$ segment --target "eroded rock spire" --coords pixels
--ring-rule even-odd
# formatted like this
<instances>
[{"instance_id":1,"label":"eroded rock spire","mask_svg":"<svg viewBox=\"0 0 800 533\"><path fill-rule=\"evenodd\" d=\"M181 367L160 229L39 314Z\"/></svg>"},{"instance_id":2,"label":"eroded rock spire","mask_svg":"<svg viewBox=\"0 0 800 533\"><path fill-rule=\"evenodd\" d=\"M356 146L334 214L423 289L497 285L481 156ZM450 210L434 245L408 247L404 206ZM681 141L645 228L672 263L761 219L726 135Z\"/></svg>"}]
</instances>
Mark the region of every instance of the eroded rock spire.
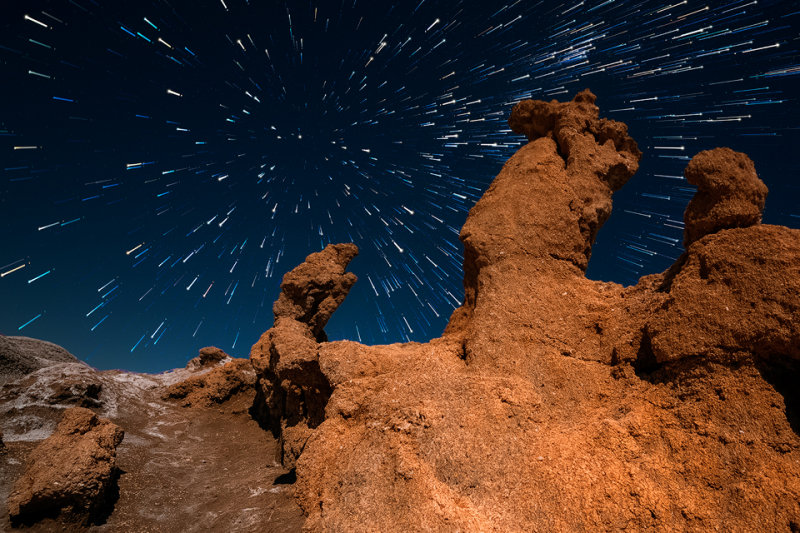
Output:
<instances>
[{"instance_id":1,"label":"eroded rock spire","mask_svg":"<svg viewBox=\"0 0 800 533\"><path fill-rule=\"evenodd\" d=\"M331 393L330 383L319 367L318 343L327 340L323 329L330 317L342 302L357 279L355 275L345 271L348 264L359 253L355 244L335 244L308 256L304 262L284 276L281 286L282 291L273 308L275 317L273 327L262 335L251 351L251 360L259 376L256 386L258 391L256 414L262 423L270 428L280 441L282 462L289 468L293 467L313 429L324 420L324 410Z\"/></svg>"},{"instance_id":2,"label":"eroded rock spire","mask_svg":"<svg viewBox=\"0 0 800 533\"><path fill-rule=\"evenodd\" d=\"M282 291L273 308L276 322L286 317L308 325L316 339L321 342L327 340L324 333L324 327L334 312L342 302L357 280L356 275L344 271L346 267L358 253L358 248L353 244L337 244L328 246L320 252L312 254L300 265L285 275L281 284Z\"/></svg>"}]
</instances>

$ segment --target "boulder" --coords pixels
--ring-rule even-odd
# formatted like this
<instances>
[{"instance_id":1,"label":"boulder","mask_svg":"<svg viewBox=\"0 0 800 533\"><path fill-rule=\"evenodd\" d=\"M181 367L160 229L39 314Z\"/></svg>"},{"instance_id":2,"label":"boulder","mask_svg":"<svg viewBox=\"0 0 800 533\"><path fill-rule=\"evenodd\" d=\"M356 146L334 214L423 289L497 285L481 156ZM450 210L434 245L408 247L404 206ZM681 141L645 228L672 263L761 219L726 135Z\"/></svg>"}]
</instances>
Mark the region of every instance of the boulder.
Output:
<instances>
[{"instance_id":1,"label":"boulder","mask_svg":"<svg viewBox=\"0 0 800 533\"><path fill-rule=\"evenodd\" d=\"M758 178L754 164L746 154L735 152L728 148L718 148L701 152L694 157L686 168L685 175L687 181L697 187L697 191L685 212L685 233L684 244L688 246L704 236L724 229L749 227L760 224L768 190L765 184Z\"/></svg>"},{"instance_id":2,"label":"boulder","mask_svg":"<svg viewBox=\"0 0 800 533\"><path fill-rule=\"evenodd\" d=\"M113 506L119 473L116 464L116 449L123 439L124 431L108 420L100 418L88 409L77 407L66 410L61 421L53 434L38 445L31 453L24 473L17 481L8 499L8 509L12 524L17 525L34 523L45 518L56 518L67 523L87 524L99 522L108 514Z\"/></svg>"},{"instance_id":3,"label":"boulder","mask_svg":"<svg viewBox=\"0 0 800 533\"><path fill-rule=\"evenodd\" d=\"M188 362L187 369L194 370L199 370L215 366L224 361L232 358L225 352L215 346L201 348L199 351L199 355Z\"/></svg>"}]
</instances>

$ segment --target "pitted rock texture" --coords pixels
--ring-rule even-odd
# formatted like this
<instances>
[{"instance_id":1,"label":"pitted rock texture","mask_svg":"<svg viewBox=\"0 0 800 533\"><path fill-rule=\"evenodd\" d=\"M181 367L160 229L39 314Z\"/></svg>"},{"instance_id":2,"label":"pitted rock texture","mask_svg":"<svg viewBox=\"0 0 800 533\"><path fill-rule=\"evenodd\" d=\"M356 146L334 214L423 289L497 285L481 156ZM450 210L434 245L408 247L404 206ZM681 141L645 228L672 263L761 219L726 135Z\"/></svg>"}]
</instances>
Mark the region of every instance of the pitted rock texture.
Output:
<instances>
[{"instance_id":1,"label":"pitted rock texture","mask_svg":"<svg viewBox=\"0 0 800 533\"><path fill-rule=\"evenodd\" d=\"M325 342L305 323L276 316L276 324L253 348L250 356L259 375L261 414L284 442L283 462L297 471L296 495L305 513L308 531L797 531L800 527L800 396L797 391L800 324L800 230L759 225L760 213L733 228L702 209L728 214L741 196L737 187L760 189L747 169L726 188L717 186L719 168L704 155L690 165L702 199L687 209L687 228L701 220L712 220L668 272L642 278L634 288L590 280L584 274L596 233L611 211L611 195L635 173L640 154L623 124L600 119L594 96L586 90L569 103L523 101L512 112L510 127L531 140L511 158L470 213L460 236L465 247L465 302L453 315L443 337L424 344L365 346L351 342ZM315 283L297 280L291 290L301 294Z\"/></svg>"},{"instance_id":2,"label":"pitted rock texture","mask_svg":"<svg viewBox=\"0 0 800 533\"><path fill-rule=\"evenodd\" d=\"M611 194L625 184L637 170L641 154L634 140L628 136L626 124L600 118L594 95L587 90L578 94L571 103L523 101L513 109L509 124L514 132L525 134L531 142L506 164L507 172L501 173L484 196L472 210L461 234L467 259L478 258L493 262L521 253L564 259L585 270L597 231L611 214Z\"/></svg>"},{"instance_id":3,"label":"pitted rock texture","mask_svg":"<svg viewBox=\"0 0 800 533\"><path fill-rule=\"evenodd\" d=\"M66 410L55 432L31 452L26 470L16 483L8 499L8 511L13 525L34 523L44 518L58 517L62 520L86 525L96 521L109 512L113 504L118 474L116 466L116 450L124 436L123 430L108 420L99 418L90 410L78 407Z\"/></svg>"},{"instance_id":4,"label":"pitted rock texture","mask_svg":"<svg viewBox=\"0 0 800 533\"><path fill-rule=\"evenodd\" d=\"M698 187L697 192L687 207L685 214L685 245L689 245L704 236L723 229L753 226L760 223L768 191L766 185L758 178L754 164L746 154L735 152L728 148L717 148L713 150L703 151L694 157L684 173L688 182Z\"/></svg>"}]
</instances>

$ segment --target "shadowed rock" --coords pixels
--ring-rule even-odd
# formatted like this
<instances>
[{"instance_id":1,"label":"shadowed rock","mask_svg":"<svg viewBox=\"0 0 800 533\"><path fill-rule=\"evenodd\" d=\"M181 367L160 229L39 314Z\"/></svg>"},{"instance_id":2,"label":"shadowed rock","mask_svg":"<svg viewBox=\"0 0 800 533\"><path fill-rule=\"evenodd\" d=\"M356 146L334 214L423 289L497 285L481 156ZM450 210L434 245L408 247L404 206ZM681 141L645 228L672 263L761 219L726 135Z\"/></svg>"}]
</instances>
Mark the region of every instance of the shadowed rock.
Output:
<instances>
[{"instance_id":1,"label":"shadowed rock","mask_svg":"<svg viewBox=\"0 0 800 533\"><path fill-rule=\"evenodd\" d=\"M687 253L663 276L661 290L667 296L643 328L643 349L639 355L641 365L652 368L661 364L696 358L712 359L725 364L736 364L752 355L771 361L787 357L800 359L800 261L800 243L796 231L784 227L759 225L768 190L756 173L753 162L744 154L724 148L701 152L692 159L685 172L688 181L699 188L685 211Z\"/></svg>"},{"instance_id":2,"label":"shadowed rock","mask_svg":"<svg viewBox=\"0 0 800 533\"><path fill-rule=\"evenodd\" d=\"M76 358L63 348L50 342L23 337L8 337L0 335L0 427L9 443L19 440L38 440L46 437L53 431L60 420L64 408L76 406L105 409L104 394L107 385L96 370Z\"/></svg>"},{"instance_id":3,"label":"shadowed rock","mask_svg":"<svg viewBox=\"0 0 800 533\"><path fill-rule=\"evenodd\" d=\"M46 357L54 348L50 343L26 339L27 356L46 361L32 373L0 385L0 430L7 452L0 456L0 531L13 531L7 503L15 482L22 477L32 449L54 433L68 407L75 404L90 387L74 387L81 383L101 385L96 413L125 429L125 442L117 450L116 465L125 472L119 479L119 496L109 517L110 505L88 521L103 524L97 530L126 532L163 531L249 531L253 529L283 531L300 531L301 511L292 500L292 486L270 491L274 478L287 472L267 458L275 455L278 443L246 414L255 394L252 384L255 378L250 361L224 358L202 369L193 365L160 374L140 374L114 370L98 371L74 359L58 362ZM15 519L18 525L44 519L27 529L34 531L76 531L84 521L69 509L61 514L54 504L46 511L32 511L24 518ZM66 452L51 454L59 468L74 469L79 466ZM166 388L184 381L179 390L186 395L178 401L162 402ZM40 494L53 493L60 487L47 485ZM116 499L116 487L110 491L110 501ZM184 409L182 403L205 408ZM72 449L80 452L80 443ZM64 504L74 505L76 498Z\"/></svg>"},{"instance_id":4,"label":"shadowed rock","mask_svg":"<svg viewBox=\"0 0 800 533\"><path fill-rule=\"evenodd\" d=\"M323 330L330 317L342 302L357 279L354 274L345 272L345 268L358 253L358 248L352 244L328 245L322 252L309 255L303 263L285 275L281 285L282 292L273 309L276 321L281 318L289 318L308 325L316 339L320 341L327 340Z\"/></svg>"},{"instance_id":5,"label":"shadowed rock","mask_svg":"<svg viewBox=\"0 0 800 533\"><path fill-rule=\"evenodd\" d=\"M725 230L708 235L691 245L679 270L670 281L666 300L646 323L645 334L650 365L692 358L703 357L734 364L753 355L766 359L789 357L800 360L800 243L798 231L778 226L758 226Z\"/></svg>"},{"instance_id":6,"label":"shadowed rock","mask_svg":"<svg viewBox=\"0 0 800 533\"><path fill-rule=\"evenodd\" d=\"M124 431L108 420L99 418L90 410L83 408L72 408L64 412L63 418L54 433L31 452L25 472L15 485L8 499L8 510L13 525L32 524L44 518L59 517L62 521L73 522L86 525L100 520L109 513L113 504L118 474L116 466L116 449L123 439Z\"/></svg>"},{"instance_id":7,"label":"shadowed rock","mask_svg":"<svg viewBox=\"0 0 800 533\"><path fill-rule=\"evenodd\" d=\"M727 148L718 148L701 152L694 157L686 168L685 175L688 182L697 186L698 190L685 211L685 234L684 243L686 247L704 236L723 229L748 227L760 224L768 189L758 177L753 163L747 155Z\"/></svg>"},{"instance_id":8,"label":"shadowed rock","mask_svg":"<svg viewBox=\"0 0 800 533\"><path fill-rule=\"evenodd\" d=\"M18 379L35 371L49 366L55 363L80 363L73 355L61 347L45 341L23 337L11 337L0 335L0 385Z\"/></svg>"}]
</instances>

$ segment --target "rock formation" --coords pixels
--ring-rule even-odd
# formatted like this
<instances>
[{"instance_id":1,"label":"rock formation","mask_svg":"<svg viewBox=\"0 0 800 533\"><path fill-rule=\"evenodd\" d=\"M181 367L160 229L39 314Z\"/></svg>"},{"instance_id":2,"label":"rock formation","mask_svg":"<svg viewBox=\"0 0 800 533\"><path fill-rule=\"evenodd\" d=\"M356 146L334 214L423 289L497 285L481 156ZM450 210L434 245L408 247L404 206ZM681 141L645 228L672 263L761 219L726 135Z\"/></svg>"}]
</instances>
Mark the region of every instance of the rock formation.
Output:
<instances>
[{"instance_id":1,"label":"rock formation","mask_svg":"<svg viewBox=\"0 0 800 533\"><path fill-rule=\"evenodd\" d=\"M753 226L760 223L768 189L758 177L753 163L746 154L735 152L727 148L718 148L713 150L704 151L695 156L686 169L685 176L688 182L696 186L698 190L686 209L685 218L686 226L684 244L688 246L705 235L715 233L722 229Z\"/></svg>"},{"instance_id":2,"label":"rock formation","mask_svg":"<svg viewBox=\"0 0 800 533\"><path fill-rule=\"evenodd\" d=\"M29 339L0 336L0 428L8 451L0 465L0 506L19 475L0 526L32 522L50 515L84 523L97 519L106 506L118 452L120 499L104 528L115 531L183 531L188 523L201 530L266 531L325 531L800 531L800 231L760 223L767 191L747 156L723 148L700 153L690 162L685 178L699 189L686 211L685 252L667 272L644 277L632 288L585 278L595 236L612 211L611 195L635 174L641 154L624 124L600 118L594 95L584 90L569 103L523 101L511 112L510 127L530 140L508 161L463 226L465 298L440 338L424 343L366 346L348 341L328 342L323 328L357 279L345 269L359 250L352 244L330 245L285 275L274 309L274 324L252 348L249 361L232 358L217 348L205 348L185 368L154 376L94 370L56 346ZM126 429L125 443L117 426L76 405L87 405ZM286 469L264 459L277 454Z\"/></svg>"},{"instance_id":3,"label":"rock formation","mask_svg":"<svg viewBox=\"0 0 800 533\"><path fill-rule=\"evenodd\" d=\"M321 252L309 255L306 261L285 275L281 285L282 292L273 309L276 321L290 319L306 325L317 341L325 341L324 327L333 313L342 302L357 280L354 274L345 272L345 268L358 252L357 246L351 244L331 245Z\"/></svg>"},{"instance_id":4,"label":"rock formation","mask_svg":"<svg viewBox=\"0 0 800 533\"><path fill-rule=\"evenodd\" d=\"M800 529L800 449L797 382L800 351L800 231L759 224L766 191L746 156L724 149L701 153L687 168L687 179L699 189L686 214L687 251L668 272L643 278L634 288L588 280L584 275L597 231L611 213L611 197L636 171L640 153L623 124L599 118L594 95L585 90L568 103L522 101L512 112L510 127L531 141L512 157L469 215L460 236L465 248L465 302L453 315L443 337L424 344L365 346L351 342L325 342L313 307L325 301L325 321L352 284L342 269L356 252L331 245L286 276L275 310L275 324L253 347L250 355L259 377L260 414L283 441L283 463L297 470L296 492L309 530L350 531L462 530L467 531L710 531L796 531Z\"/></svg>"},{"instance_id":5,"label":"rock formation","mask_svg":"<svg viewBox=\"0 0 800 533\"><path fill-rule=\"evenodd\" d=\"M94 370L51 343L19 337L3 337L0 349L0 425L7 452L0 462L0 531L11 530L9 496L37 444L53 434L66 409L76 405L87 405L125 430L125 440L117 449L116 463L123 472L119 480L119 498L110 516L97 517L109 531L184 531L188 522L198 530L252 531L254 524L271 523L261 531L299 530L300 511L292 500L292 486L273 486L273 480L287 472L279 465L263 460L251 462L252 456L274 456L277 444L247 414L254 397L254 372L248 360L234 360L218 349L205 349L184 368L156 375ZM42 511L33 511L22 522L30 532L61 530L59 523L77 519L69 513L51 519ZM168 390L185 390L188 395L179 402L161 400ZM210 407L214 409L184 409L181 404ZM96 505L102 509L104 494L97 493ZM94 384L98 387L75 387L79 383ZM77 459L63 456L64 465ZM18 361L30 363L21 371ZM98 393L89 397L83 393L93 390ZM65 527L71 530L78 527L74 522ZM61 353L69 357L55 358L50 356ZM81 448L72 448L79 457Z\"/></svg>"},{"instance_id":6,"label":"rock formation","mask_svg":"<svg viewBox=\"0 0 800 533\"><path fill-rule=\"evenodd\" d=\"M117 475L116 460L116 449L123 439L124 433L119 427L107 420L98 418L92 411L84 408L73 408L66 411L55 432L31 452L25 472L16 483L8 501L8 509L12 524L17 525L30 522L36 522L46 517L58 517L65 521L86 524L96 521L113 505Z\"/></svg>"},{"instance_id":7,"label":"rock formation","mask_svg":"<svg viewBox=\"0 0 800 533\"><path fill-rule=\"evenodd\" d=\"M198 356L190 360L187 365L187 369L194 370L199 370L213 367L231 358L226 352L216 347L211 346L209 347L200 348Z\"/></svg>"},{"instance_id":8,"label":"rock formation","mask_svg":"<svg viewBox=\"0 0 800 533\"><path fill-rule=\"evenodd\" d=\"M51 343L18 337L0 338L0 429L4 446L0 446L0 531L11 531L14 524L30 531L82 530L80 523L101 522L95 530L120 531L200 531L261 532L299 531L302 515L293 498L293 486L274 483L288 472L277 463L262 458L275 456L278 443L247 414L254 398L254 370L247 359L232 359L219 349L206 348L184 368L156 375L94 370ZM95 465L85 456L96 434L110 431L100 417L107 418L125 431L125 440L117 447L115 463L121 474L114 487L119 487L119 497L110 515L109 496L115 500L117 491L103 492L97 480L88 482L81 477L100 472L110 452L101 441ZM74 422L73 406L89 401L99 424L84 435L63 433L65 411ZM91 387L75 387L78 383L97 384L97 394L85 395ZM89 411L79 409L80 420L95 420ZM162 399L168 392L183 397L178 401ZM65 444L53 450L53 442ZM184 405L202 408L185 410Z\"/></svg>"},{"instance_id":9,"label":"rock formation","mask_svg":"<svg viewBox=\"0 0 800 533\"><path fill-rule=\"evenodd\" d=\"M187 379L167 387L162 396L163 400L180 400L184 407L214 407L223 404L238 394L253 390L256 378L255 373L249 361L245 359L234 359L205 373Z\"/></svg>"},{"instance_id":10,"label":"rock formation","mask_svg":"<svg viewBox=\"0 0 800 533\"><path fill-rule=\"evenodd\" d=\"M79 363L78 359L61 347L48 342L24 337L8 337L0 334L0 378L0 385L32 373L39 369L51 366L56 363Z\"/></svg>"},{"instance_id":11,"label":"rock formation","mask_svg":"<svg viewBox=\"0 0 800 533\"><path fill-rule=\"evenodd\" d=\"M356 280L355 274L345 272L345 268L359 251L354 244L329 245L323 251L309 255L305 262L285 275L281 285L282 291L274 306L274 326L263 335L251 350L251 361L259 377L257 388L255 415L280 438L282 463L288 468L293 468L295 459L301 454L310 433L324 418L324 409L331 391L328 381L319 368L318 342L326 340L323 329L332 314L344 299Z\"/></svg>"}]
</instances>

